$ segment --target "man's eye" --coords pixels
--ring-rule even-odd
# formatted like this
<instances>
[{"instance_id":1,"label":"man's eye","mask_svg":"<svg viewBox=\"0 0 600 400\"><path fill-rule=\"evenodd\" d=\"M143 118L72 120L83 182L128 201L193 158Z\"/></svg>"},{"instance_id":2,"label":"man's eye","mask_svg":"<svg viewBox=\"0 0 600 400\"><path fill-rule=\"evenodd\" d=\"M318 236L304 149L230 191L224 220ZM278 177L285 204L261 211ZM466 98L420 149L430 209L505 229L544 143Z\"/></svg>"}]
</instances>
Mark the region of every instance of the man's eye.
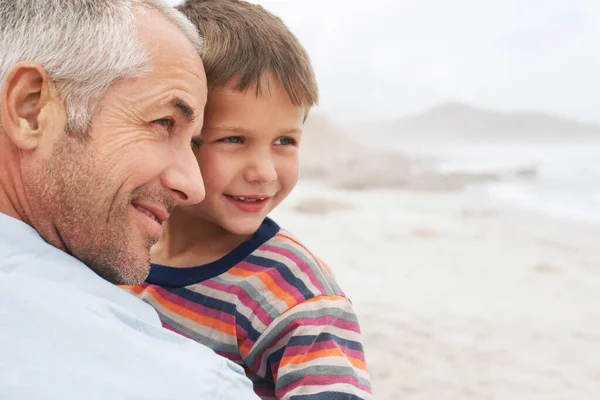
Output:
<instances>
[{"instance_id":1,"label":"man's eye","mask_svg":"<svg viewBox=\"0 0 600 400\"><path fill-rule=\"evenodd\" d=\"M154 123L161 126L162 127L168 131L170 131L173 127L175 123L174 119L172 118L162 118L154 121L152 122Z\"/></svg>"}]
</instances>

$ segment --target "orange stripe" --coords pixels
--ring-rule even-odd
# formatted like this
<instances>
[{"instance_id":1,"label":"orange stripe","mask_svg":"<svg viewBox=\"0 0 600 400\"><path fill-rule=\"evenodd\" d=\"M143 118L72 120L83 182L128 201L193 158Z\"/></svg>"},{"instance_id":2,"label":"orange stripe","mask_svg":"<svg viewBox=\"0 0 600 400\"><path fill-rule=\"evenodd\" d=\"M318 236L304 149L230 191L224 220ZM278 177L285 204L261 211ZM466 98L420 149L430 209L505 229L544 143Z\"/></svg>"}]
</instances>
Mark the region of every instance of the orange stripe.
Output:
<instances>
[{"instance_id":1,"label":"orange stripe","mask_svg":"<svg viewBox=\"0 0 600 400\"><path fill-rule=\"evenodd\" d=\"M233 267L235 268L231 268L228 272L229 273L236 276L243 277L248 277L254 275L256 275L256 272L241 268L237 267Z\"/></svg>"},{"instance_id":2,"label":"orange stripe","mask_svg":"<svg viewBox=\"0 0 600 400\"><path fill-rule=\"evenodd\" d=\"M309 252L309 250L301 243L295 239L290 236L286 235L282 233L278 233L277 235L276 233L276 237L284 238L291 241L306 251Z\"/></svg>"},{"instance_id":3,"label":"orange stripe","mask_svg":"<svg viewBox=\"0 0 600 400\"><path fill-rule=\"evenodd\" d=\"M267 289L273 294L280 300L284 302L290 308L298 303L290 296L288 292L279 287L272 277L267 274L269 273L258 273L251 271L246 270L239 268L233 268L227 272L233 275L246 278L250 276L254 276L263 282Z\"/></svg>"},{"instance_id":4,"label":"orange stripe","mask_svg":"<svg viewBox=\"0 0 600 400\"><path fill-rule=\"evenodd\" d=\"M337 348L331 349L324 349L297 355L285 357L282 357L279 367L280 368L283 366L290 364L298 365L299 364L311 362L317 360L321 358L332 357L338 357L347 359L355 367L362 370L367 371L366 363L359 359L346 355L341 349Z\"/></svg>"},{"instance_id":5,"label":"orange stripe","mask_svg":"<svg viewBox=\"0 0 600 400\"><path fill-rule=\"evenodd\" d=\"M129 286L127 285L119 285L119 287L127 291L132 292L138 295L142 294L144 292L144 288L140 285Z\"/></svg>"},{"instance_id":6,"label":"orange stripe","mask_svg":"<svg viewBox=\"0 0 600 400\"><path fill-rule=\"evenodd\" d=\"M150 287L146 289L146 293L152 295L157 302L163 307L187 319L210 328L230 335L235 336L235 326L227 323L222 320L211 317L191 311L180 305L172 302L162 297L154 288Z\"/></svg>"},{"instance_id":7,"label":"orange stripe","mask_svg":"<svg viewBox=\"0 0 600 400\"><path fill-rule=\"evenodd\" d=\"M342 300L345 302L349 302L349 300L345 297L337 295L330 295L328 296L324 295L320 295L322 296L317 296L303 301L302 304L305 304L315 302L319 302L325 300L334 300L332 301Z\"/></svg>"},{"instance_id":8,"label":"orange stripe","mask_svg":"<svg viewBox=\"0 0 600 400\"><path fill-rule=\"evenodd\" d=\"M244 358L247 357L251 349L254 342L251 341L247 339L240 342L239 338L238 336L239 349L240 353Z\"/></svg>"}]
</instances>

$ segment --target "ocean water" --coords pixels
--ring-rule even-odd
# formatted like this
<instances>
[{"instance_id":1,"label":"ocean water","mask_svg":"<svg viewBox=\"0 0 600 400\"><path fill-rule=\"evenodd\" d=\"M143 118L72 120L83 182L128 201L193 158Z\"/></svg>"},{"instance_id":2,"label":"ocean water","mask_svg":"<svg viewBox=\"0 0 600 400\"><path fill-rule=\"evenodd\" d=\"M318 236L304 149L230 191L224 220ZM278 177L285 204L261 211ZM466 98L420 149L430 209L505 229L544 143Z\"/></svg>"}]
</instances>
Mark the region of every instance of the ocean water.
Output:
<instances>
[{"instance_id":1,"label":"ocean water","mask_svg":"<svg viewBox=\"0 0 600 400\"><path fill-rule=\"evenodd\" d=\"M386 145L388 149L392 147L405 153L413 158L429 160L436 169L444 172L495 173L502 177L499 181L485 183L485 190L500 201L508 203L523 209L547 214L559 218L566 218L600 224L600 138L584 139L545 139L492 140L432 140L417 142L408 142L398 139Z\"/></svg>"}]
</instances>

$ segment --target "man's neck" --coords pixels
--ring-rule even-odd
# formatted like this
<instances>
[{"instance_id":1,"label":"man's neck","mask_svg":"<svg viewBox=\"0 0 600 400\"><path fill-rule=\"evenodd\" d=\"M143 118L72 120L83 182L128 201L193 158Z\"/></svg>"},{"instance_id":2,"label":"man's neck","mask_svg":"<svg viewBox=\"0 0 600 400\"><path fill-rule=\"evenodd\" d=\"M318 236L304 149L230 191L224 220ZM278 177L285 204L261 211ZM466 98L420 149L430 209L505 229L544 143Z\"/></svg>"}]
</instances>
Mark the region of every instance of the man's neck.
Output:
<instances>
[{"instance_id":1,"label":"man's neck","mask_svg":"<svg viewBox=\"0 0 600 400\"><path fill-rule=\"evenodd\" d=\"M66 246L51 219L49 215L35 211L28 202L22 177L22 173L20 166L14 153L0 151L0 160L2 160L0 167L0 212L23 222L31 226L50 244L61 250L66 251ZM0 134L0 147L6 144Z\"/></svg>"},{"instance_id":2,"label":"man's neck","mask_svg":"<svg viewBox=\"0 0 600 400\"><path fill-rule=\"evenodd\" d=\"M169 219L163 226L163 234L160 240L152 249L152 262L173 267L189 267L207 264L221 258L232 251L250 237L232 234L218 225L180 209L176 208Z\"/></svg>"},{"instance_id":3,"label":"man's neck","mask_svg":"<svg viewBox=\"0 0 600 400\"><path fill-rule=\"evenodd\" d=\"M14 174L14 169L10 164L10 159L6 160L9 156L5 153L0 155L0 159L6 157L0 168L0 212L4 214L32 225L27 217L25 211L20 205L17 194L18 188L13 179L11 179L11 174Z\"/></svg>"},{"instance_id":4,"label":"man's neck","mask_svg":"<svg viewBox=\"0 0 600 400\"><path fill-rule=\"evenodd\" d=\"M2 187L0 187L0 213L2 213L16 219L23 221L23 219L15 209L12 205L10 201L8 199Z\"/></svg>"}]
</instances>

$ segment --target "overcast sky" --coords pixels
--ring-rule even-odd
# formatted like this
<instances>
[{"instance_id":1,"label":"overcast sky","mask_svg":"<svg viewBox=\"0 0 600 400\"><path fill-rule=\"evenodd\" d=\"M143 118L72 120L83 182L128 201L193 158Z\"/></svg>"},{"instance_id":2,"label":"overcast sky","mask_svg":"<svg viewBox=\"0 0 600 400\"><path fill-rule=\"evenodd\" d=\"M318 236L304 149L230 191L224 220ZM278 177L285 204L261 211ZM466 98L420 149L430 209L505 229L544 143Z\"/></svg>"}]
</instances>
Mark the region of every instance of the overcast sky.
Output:
<instances>
[{"instance_id":1,"label":"overcast sky","mask_svg":"<svg viewBox=\"0 0 600 400\"><path fill-rule=\"evenodd\" d=\"M321 108L342 118L391 118L418 111L444 101L457 100L480 106L505 109L541 110L579 119L600 123L600 0L367 0L253 0L282 18L299 38L311 55L321 89Z\"/></svg>"}]
</instances>

